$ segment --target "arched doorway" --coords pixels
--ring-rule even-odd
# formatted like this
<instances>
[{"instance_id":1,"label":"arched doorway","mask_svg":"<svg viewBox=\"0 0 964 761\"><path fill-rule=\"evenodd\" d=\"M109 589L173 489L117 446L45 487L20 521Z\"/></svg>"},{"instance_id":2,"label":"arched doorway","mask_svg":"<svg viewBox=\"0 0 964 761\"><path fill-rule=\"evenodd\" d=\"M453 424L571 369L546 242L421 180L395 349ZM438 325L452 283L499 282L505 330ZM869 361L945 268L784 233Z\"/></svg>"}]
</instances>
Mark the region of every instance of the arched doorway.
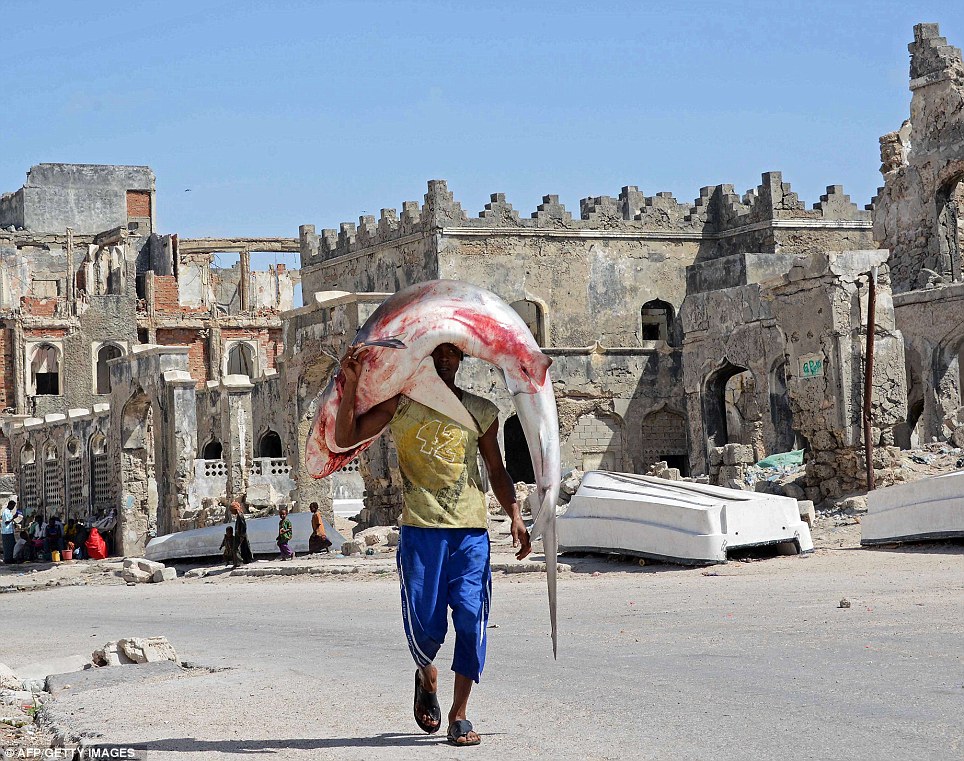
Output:
<instances>
[{"instance_id":1,"label":"arched doorway","mask_svg":"<svg viewBox=\"0 0 964 761\"><path fill-rule=\"evenodd\" d=\"M522 425L517 415L511 415L506 421L503 428L506 468L514 483L534 483L535 479L531 458Z\"/></svg>"},{"instance_id":2,"label":"arched doorway","mask_svg":"<svg viewBox=\"0 0 964 761\"><path fill-rule=\"evenodd\" d=\"M776 452L786 452L797 448L797 437L794 431L792 410L790 406L787 386L786 365L786 357L781 357L774 363L769 376L769 390L770 414L775 438L774 443Z\"/></svg>"},{"instance_id":3,"label":"arched doorway","mask_svg":"<svg viewBox=\"0 0 964 761\"><path fill-rule=\"evenodd\" d=\"M705 433L708 447L713 448L723 446L728 443L744 443L747 406L755 386L753 375L747 368L734 365L726 359L720 368L709 375L704 384L703 407Z\"/></svg>"},{"instance_id":4,"label":"arched doorway","mask_svg":"<svg viewBox=\"0 0 964 761\"><path fill-rule=\"evenodd\" d=\"M282 443L279 434L269 428L260 438L258 444L258 452L257 457L278 459L284 457Z\"/></svg>"}]
</instances>

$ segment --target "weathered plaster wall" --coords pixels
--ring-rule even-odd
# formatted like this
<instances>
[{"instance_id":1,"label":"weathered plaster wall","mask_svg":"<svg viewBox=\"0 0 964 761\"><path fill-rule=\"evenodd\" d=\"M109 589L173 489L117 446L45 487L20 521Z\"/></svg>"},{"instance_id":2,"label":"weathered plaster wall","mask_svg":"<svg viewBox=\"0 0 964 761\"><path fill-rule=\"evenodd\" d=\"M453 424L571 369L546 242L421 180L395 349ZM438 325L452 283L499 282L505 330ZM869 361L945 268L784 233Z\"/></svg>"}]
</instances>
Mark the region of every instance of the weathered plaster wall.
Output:
<instances>
[{"instance_id":1,"label":"weathered plaster wall","mask_svg":"<svg viewBox=\"0 0 964 761\"><path fill-rule=\"evenodd\" d=\"M117 474L119 501L118 549L123 554L139 554L152 536L169 533L181 527L181 520L192 508L189 501L196 457L197 435L197 412L194 381L188 371L187 349L180 347L138 346L128 355L111 362L111 431L109 446L112 457L122 465Z\"/></svg>"},{"instance_id":2,"label":"weathered plaster wall","mask_svg":"<svg viewBox=\"0 0 964 761\"><path fill-rule=\"evenodd\" d=\"M894 430L907 416L903 337L897 332L886 264L887 251L877 250L826 254L800 258L781 283L769 288L770 309L786 336L787 382L794 427L808 440L807 477L811 489L819 488L819 497L833 497L865 487L862 414L867 313L867 272L879 267L877 295L872 408L871 412L875 475L879 486L893 482L899 459L896 454ZM813 357L821 360L823 372L810 378L804 374L802 364Z\"/></svg>"},{"instance_id":3,"label":"weathered plaster wall","mask_svg":"<svg viewBox=\"0 0 964 761\"><path fill-rule=\"evenodd\" d=\"M2 226L13 224L33 231L48 232L64 232L68 226L79 234L91 234L117 227L127 227L129 218L127 200L127 190L145 191L150 194L152 212L155 181L153 173L147 166L116 166L73 164L40 164L30 168L22 192L22 221L18 224L13 201L8 201L8 217L0 218ZM150 229L139 232L150 234Z\"/></svg>"}]
</instances>

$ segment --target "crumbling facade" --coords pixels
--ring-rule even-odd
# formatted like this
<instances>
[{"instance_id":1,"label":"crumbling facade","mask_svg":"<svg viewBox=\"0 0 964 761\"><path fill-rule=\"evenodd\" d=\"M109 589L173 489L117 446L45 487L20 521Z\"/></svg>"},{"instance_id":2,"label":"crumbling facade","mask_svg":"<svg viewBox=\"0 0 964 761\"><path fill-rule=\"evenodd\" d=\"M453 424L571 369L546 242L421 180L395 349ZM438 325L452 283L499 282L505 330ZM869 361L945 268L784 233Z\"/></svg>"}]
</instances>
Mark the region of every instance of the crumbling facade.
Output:
<instances>
[{"instance_id":1,"label":"crumbling facade","mask_svg":"<svg viewBox=\"0 0 964 761\"><path fill-rule=\"evenodd\" d=\"M908 416L898 435L903 446L952 439L957 446L964 445L962 382L964 339L964 275L961 268L964 245L964 71L960 49L949 45L935 24L921 24L914 27L914 40L910 45L910 117L899 130L880 137L883 184L876 199L874 234L881 247L889 249L897 326L905 338Z\"/></svg>"},{"instance_id":2,"label":"crumbling facade","mask_svg":"<svg viewBox=\"0 0 964 761\"><path fill-rule=\"evenodd\" d=\"M245 497L252 506L290 501L295 488L286 454L285 425L275 361L281 352L282 312L291 309L300 274L279 264L264 272L250 268L251 252L290 252L297 249L297 239L184 239L155 232L154 174L146 167L46 164L31 168L23 188L0 199L0 356L3 362L4 433L0 443L0 475L27 510L81 517L115 510L118 518L117 549L136 552L153 535L196 525L225 512L219 501ZM217 267L219 256L238 257L232 267Z\"/></svg>"},{"instance_id":3,"label":"crumbling facade","mask_svg":"<svg viewBox=\"0 0 964 761\"><path fill-rule=\"evenodd\" d=\"M468 218L443 181L430 181L423 205L406 201L400 214L385 208L377 222L372 216L317 234L312 226L301 227L302 271L306 292L390 292L430 277L464 279L497 292L519 312L554 363L552 373L559 406L564 467L641 472L662 459L686 473L706 472L707 452L726 443L752 443L760 454L792 448L799 436L790 413L787 335L767 311L758 282L787 274L798 257L833 251L861 250L873 247L871 212L852 203L839 186L832 186L812 209L803 204L778 172L769 172L757 188L740 197L727 185L703 188L693 204L681 204L666 192L646 197L634 187L624 187L619 197L583 198L577 220L551 195L525 219L498 193L476 218ZM496 370L470 361L462 377L468 388L493 398L500 406L507 466L517 480L531 479L524 437ZM398 477L375 450L362 472L382 474L366 480L366 503L382 522L398 508ZM739 374L739 394L726 384Z\"/></svg>"}]
</instances>

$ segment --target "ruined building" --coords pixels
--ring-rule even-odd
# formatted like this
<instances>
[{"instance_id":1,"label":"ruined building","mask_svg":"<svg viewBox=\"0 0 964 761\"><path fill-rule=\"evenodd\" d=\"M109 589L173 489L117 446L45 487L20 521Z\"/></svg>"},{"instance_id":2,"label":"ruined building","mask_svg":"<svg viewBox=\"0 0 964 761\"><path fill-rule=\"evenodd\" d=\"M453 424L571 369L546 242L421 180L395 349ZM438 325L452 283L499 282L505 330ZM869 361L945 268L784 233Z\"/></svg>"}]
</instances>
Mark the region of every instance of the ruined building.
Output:
<instances>
[{"instance_id":1,"label":"ruined building","mask_svg":"<svg viewBox=\"0 0 964 761\"><path fill-rule=\"evenodd\" d=\"M190 524L201 508L221 498L244 495L269 502L288 497L291 490L279 407L267 400L281 341L281 312L291 308L299 274L280 264L262 272L250 269L251 252L290 252L298 246L294 239L183 240L156 232L154 174L146 167L44 164L31 168L23 188L0 198L0 341L3 379L4 435L0 443L0 470L8 491L18 492L25 510L77 515L120 509L121 547L141 545L156 531L167 532ZM238 256L231 268L215 267L215 253Z\"/></svg>"},{"instance_id":2,"label":"ruined building","mask_svg":"<svg viewBox=\"0 0 964 761\"><path fill-rule=\"evenodd\" d=\"M840 448L858 449L859 439L849 423L812 409L821 403L809 389L830 379L801 378L788 330L771 307L774 297L761 283L780 281L795 267L812 291L835 283L837 271L847 270L846 315L802 315L818 334L806 354L823 351L821 341L841 331L859 333L860 323L853 306L859 274L887 256L878 251L830 259L834 263L800 269L800 262L827 262L826 252L873 250L871 211L856 207L837 185L809 209L778 173L770 172L759 187L740 198L729 185L703 188L694 203L684 205L665 192L649 197L629 186L617 197L584 198L577 219L551 195L525 219L498 193L477 217L468 217L442 181L430 181L423 205L407 201L400 216L393 209L318 234L311 225L300 228L304 292L391 292L419 280L442 277L468 280L496 291L517 309L554 362L552 373L559 405L564 466L640 472L662 459L688 473L706 472L709 451L731 442L751 445L758 457L814 439L837 458ZM465 379L475 391L497 398L501 408L506 459L511 474L520 481L531 478L524 438L508 397L491 367L470 366ZM398 482L390 450L381 447L364 464L370 522L389 521L398 504ZM840 349L842 361L823 364L846 376L832 379L849 393L857 378L851 364L859 342ZM820 441L818 432L829 423L847 431L842 443ZM789 311L798 302L813 303L814 295L796 286L785 292ZM792 414L791 388L801 388L800 415ZM831 487L837 494L857 478L852 472L848 481ZM802 317L786 313L787 326ZM837 416L853 414L852 403Z\"/></svg>"},{"instance_id":3,"label":"ruined building","mask_svg":"<svg viewBox=\"0 0 964 761\"><path fill-rule=\"evenodd\" d=\"M964 443L960 356L964 338L962 266L964 191L964 64L933 25L918 25L911 47L911 120L880 140L885 184L870 206L860 208L835 184L812 206L801 201L777 171L765 173L759 186L740 197L729 184L705 187L692 203L626 186L618 195L584 198L576 215L551 196L526 216L497 193L475 217L465 212L442 180L430 181L424 199L323 232L304 224L297 240L187 241L154 233L153 179L146 168L45 166L33 168L25 188L0 200L4 372L9 466L25 504L118 507L124 551L135 551L151 535L209 521L206 506L219 497L247 495L250 504L318 500L326 513L343 485L366 489L363 523L392 523L400 509L400 479L387 435L338 479L317 482L305 475L302 452L318 394L355 331L388 293L431 277L463 279L493 290L516 308L553 361L552 375L559 405L563 466L643 472L657 460L725 485L741 487L739 463L795 448L806 450L807 473L795 496L821 502L865 487L864 385L870 280L876 284L870 442L877 484L898 480L899 448L934 439ZM532 478L524 437L497 370L468 359L461 381L499 403L507 468L518 481ZM250 271L246 251L299 251L302 270ZM232 269L214 267L215 251L242 252ZM292 288L301 276L305 304L292 309ZM743 460L724 459L724 444L740 444Z\"/></svg>"}]
</instances>

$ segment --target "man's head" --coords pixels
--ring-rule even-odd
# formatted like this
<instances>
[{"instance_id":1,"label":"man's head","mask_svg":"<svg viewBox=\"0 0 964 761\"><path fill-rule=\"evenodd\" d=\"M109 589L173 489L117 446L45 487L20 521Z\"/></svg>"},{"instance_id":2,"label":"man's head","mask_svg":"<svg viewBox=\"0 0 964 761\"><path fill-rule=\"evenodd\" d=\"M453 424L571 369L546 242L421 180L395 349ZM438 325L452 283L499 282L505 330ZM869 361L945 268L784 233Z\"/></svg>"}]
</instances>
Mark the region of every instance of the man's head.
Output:
<instances>
[{"instance_id":1,"label":"man's head","mask_svg":"<svg viewBox=\"0 0 964 761\"><path fill-rule=\"evenodd\" d=\"M461 362L464 356L463 352L456 346L450 343L444 343L433 349L432 356L436 371L442 380L448 383L453 383Z\"/></svg>"},{"instance_id":2,"label":"man's head","mask_svg":"<svg viewBox=\"0 0 964 761\"><path fill-rule=\"evenodd\" d=\"M318 511L319 507L318 503L316 502L311 502L309 506L310 513L314 513Z\"/></svg>"}]
</instances>

